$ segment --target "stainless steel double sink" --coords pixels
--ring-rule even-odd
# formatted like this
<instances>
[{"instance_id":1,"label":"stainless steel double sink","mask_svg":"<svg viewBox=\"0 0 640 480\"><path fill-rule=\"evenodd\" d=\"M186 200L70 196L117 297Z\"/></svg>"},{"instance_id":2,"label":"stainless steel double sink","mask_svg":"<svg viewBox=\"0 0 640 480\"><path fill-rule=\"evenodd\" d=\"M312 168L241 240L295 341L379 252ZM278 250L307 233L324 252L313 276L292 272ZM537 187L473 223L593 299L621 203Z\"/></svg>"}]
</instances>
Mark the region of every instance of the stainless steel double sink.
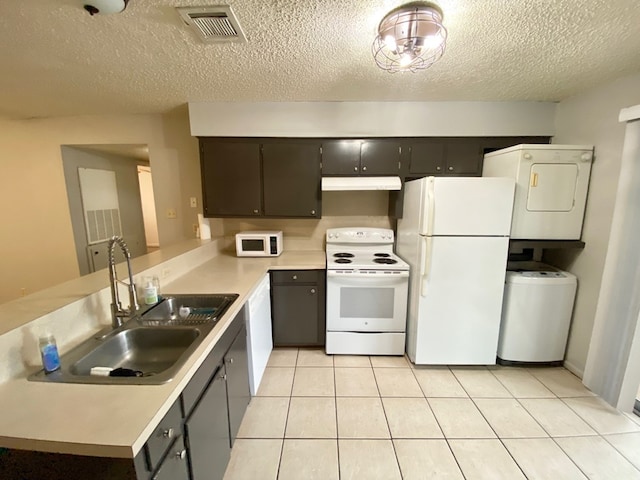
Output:
<instances>
[{"instance_id":1,"label":"stainless steel double sink","mask_svg":"<svg viewBox=\"0 0 640 480\"><path fill-rule=\"evenodd\" d=\"M70 383L117 384L161 384L170 381L188 358L213 328L225 312L237 298L238 294L212 294L208 295L169 295L153 307L135 316L119 328L100 333L91 337L61 357L61 368L49 374L39 371L27 379L35 381ZM101 370L113 369L112 375L119 372L121 376L97 375L95 367L107 367Z\"/></svg>"}]
</instances>

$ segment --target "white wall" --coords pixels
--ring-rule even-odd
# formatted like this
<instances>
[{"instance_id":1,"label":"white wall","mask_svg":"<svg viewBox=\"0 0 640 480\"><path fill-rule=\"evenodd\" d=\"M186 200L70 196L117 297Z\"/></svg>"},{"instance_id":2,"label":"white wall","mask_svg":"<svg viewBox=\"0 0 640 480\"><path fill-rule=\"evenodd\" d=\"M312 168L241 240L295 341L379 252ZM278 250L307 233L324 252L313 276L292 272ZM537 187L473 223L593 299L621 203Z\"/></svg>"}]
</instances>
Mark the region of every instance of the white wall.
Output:
<instances>
[{"instance_id":1,"label":"white wall","mask_svg":"<svg viewBox=\"0 0 640 480\"><path fill-rule=\"evenodd\" d=\"M577 275L579 284L565 362L568 368L582 376L585 367L598 299L617 189L625 127L618 120L620 109L640 103L640 73L613 82L560 102L557 107L555 125L556 133L552 143L577 144L591 144L595 146L595 158L592 171L582 239L587 244L582 252L557 252L545 255L545 259Z\"/></svg>"},{"instance_id":2,"label":"white wall","mask_svg":"<svg viewBox=\"0 0 640 480\"><path fill-rule=\"evenodd\" d=\"M60 145L147 144L152 168L160 244L164 246L195 236L191 226L196 220L197 209L189 208L189 197L194 196L201 201L199 160L197 140L190 136L186 107L164 115L129 115L66 117L18 121L0 120L0 178L4 179L0 193L0 201L6 206L0 236L0 250L2 254L0 284L0 303L19 297L22 293L27 294L77 277L79 273L67 200ZM177 210L177 219L167 219L166 212L169 207ZM213 222L213 234L221 235L222 222Z\"/></svg>"},{"instance_id":3,"label":"white wall","mask_svg":"<svg viewBox=\"0 0 640 480\"><path fill-rule=\"evenodd\" d=\"M452 136L553 136L553 121L556 104L548 102L276 102L192 102L188 104L192 136L317 137L373 137Z\"/></svg>"}]
</instances>

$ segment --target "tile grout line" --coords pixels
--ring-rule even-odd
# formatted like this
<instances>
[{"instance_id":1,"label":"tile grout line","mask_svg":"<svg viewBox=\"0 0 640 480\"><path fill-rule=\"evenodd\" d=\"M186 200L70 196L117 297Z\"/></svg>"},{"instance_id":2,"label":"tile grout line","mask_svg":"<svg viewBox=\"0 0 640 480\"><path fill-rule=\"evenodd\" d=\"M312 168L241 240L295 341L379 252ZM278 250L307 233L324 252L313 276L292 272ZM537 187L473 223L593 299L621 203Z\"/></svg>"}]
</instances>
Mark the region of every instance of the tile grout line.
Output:
<instances>
[{"instance_id":1,"label":"tile grout line","mask_svg":"<svg viewBox=\"0 0 640 480\"><path fill-rule=\"evenodd\" d=\"M576 468L587 478L589 477L572 458L562 448L555 439L534 416L520 401L520 399L513 394L503 382L501 382L499 377L491 372L497 381L501 383L514 397L517 402L548 436L548 437L561 451ZM556 399L561 400L558 395L534 375L531 372L527 371L531 377L537 381L553 394L555 398L545 397L544 398L553 400ZM520 466L507 447L501 439L501 442L519 467Z\"/></svg>"},{"instance_id":2,"label":"tile grout line","mask_svg":"<svg viewBox=\"0 0 640 480\"><path fill-rule=\"evenodd\" d=\"M296 358L294 366L294 373L291 386L287 410L287 416L285 420L283 435L278 463L278 466L276 474L276 480L280 477L280 469L282 464L282 460L286 435L286 431L288 423L288 420L291 408L291 402L296 372L298 356L299 356L299 348L296 351Z\"/></svg>"},{"instance_id":3,"label":"tile grout line","mask_svg":"<svg viewBox=\"0 0 640 480\"><path fill-rule=\"evenodd\" d=\"M443 430L441 425L430 404L427 396L422 387L415 374L415 369L411 368L414 377L418 385L424 396L426 404L434 418L443 436L443 440L444 440L458 468L460 473L465 480L468 478L464 473L456 456L452 449L451 445ZM460 383L451 371L447 365L447 370L452 374L456 382ZM461 384L460 385L462 389L463 388Z\"/></svg>"},{"instance_id":4,"label":"tile grout line","mask_svg":"<svg viewBox=\"0 0 640 480\"><path fill-rule=\"evenodd\" d=\"M475 402L474 398L469 395L469 398L489 427L495 434L497 439L522 474L525 480L528 478L526 474L523 469L513 456L498 434L493 426L487 419L482 411ZM458 380L467 394L469 393L464 386L464 384ZM485 367L485 370L489 372L495 379L495 375L493 375L489 369ZM498 379L499 384L502 385L509 394L512 395L510 391L500 383ZM455 371L451 373L455 376ZM511 398L514 399L513 395Z\"/></svg>"}]
</instances>

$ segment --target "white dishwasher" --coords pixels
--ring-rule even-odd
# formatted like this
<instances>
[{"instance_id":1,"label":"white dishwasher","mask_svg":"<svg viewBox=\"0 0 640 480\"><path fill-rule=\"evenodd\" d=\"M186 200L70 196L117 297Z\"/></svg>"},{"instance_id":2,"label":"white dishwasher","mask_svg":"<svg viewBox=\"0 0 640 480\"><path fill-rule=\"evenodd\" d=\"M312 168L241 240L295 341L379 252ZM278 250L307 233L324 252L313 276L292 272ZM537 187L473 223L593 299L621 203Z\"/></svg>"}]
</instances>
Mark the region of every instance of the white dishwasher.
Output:
<instances>
[{"instance_id":1,"label":"white dishwasher","mask_svg":"<svg viewBox=\"0 0 640 480\"><path fill-rule=\"evenodd\" d=\"M246 326L247 331L249 370L250 389L251 395L255 396L258 389L270 355L273 348L270 291L270 277L267 273L248 301L249 309Z\"/></svg>"}]
</instances>

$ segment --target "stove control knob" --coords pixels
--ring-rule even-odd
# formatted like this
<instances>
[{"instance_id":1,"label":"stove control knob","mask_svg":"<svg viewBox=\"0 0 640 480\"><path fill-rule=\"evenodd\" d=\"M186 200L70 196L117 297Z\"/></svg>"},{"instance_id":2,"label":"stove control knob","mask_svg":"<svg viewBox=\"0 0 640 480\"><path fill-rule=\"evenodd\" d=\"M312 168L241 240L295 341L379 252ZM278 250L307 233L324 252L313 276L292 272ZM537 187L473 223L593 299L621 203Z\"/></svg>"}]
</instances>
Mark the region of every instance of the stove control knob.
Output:
<instances>
[{"instance_id":1,"label":"stove control knob","mask_svg":"<svg viewBox=\"0 0 640 480\"><path fill-rule=\"evenodd\" d=\"M334 236L333 232L332 234L331 232L329 235L328 233L328 238L333 238Z\"/></svg>"},{"instance_id":2,"label":"stove control knob","mask_svg":"<svg viewBox=\"0 0 640 480\"><path fill-rule=\"evenodd\" d=\"M336 233L335 236L335 238L338 238L340 234L338 233Z\"/></svg>"}]
</instances>

